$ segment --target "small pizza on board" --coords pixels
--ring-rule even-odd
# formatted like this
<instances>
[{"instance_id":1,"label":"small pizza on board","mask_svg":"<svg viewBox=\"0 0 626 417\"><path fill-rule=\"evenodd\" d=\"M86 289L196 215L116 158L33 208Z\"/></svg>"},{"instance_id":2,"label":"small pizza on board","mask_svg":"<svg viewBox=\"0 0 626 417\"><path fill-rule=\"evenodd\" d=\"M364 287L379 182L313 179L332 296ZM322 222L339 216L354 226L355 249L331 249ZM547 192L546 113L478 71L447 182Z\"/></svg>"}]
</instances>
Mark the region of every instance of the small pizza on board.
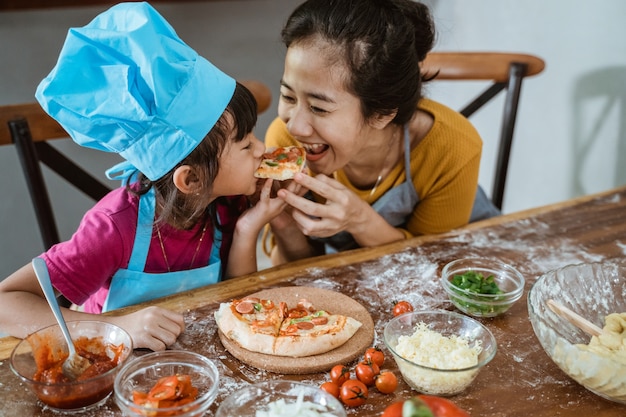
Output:
<instances>
[{"instance_id":1,"label":"small pizza on board","mask_svg":"<svg viewBox=\"0 0 626 417\"><path fill-rule=\"evenodd\" d=\"M215 315L216 322L221 332L230 340L247 350L273 356L304 357L326 353L344 344L355 334L362 324L354 318L317 309L307 299L301 299L296 305L290 308L285 301L262 299L250 296L227 303L222 303Z\"/></svg>"},{"instance_id":2,"label":"small pizza on board","mask_svg":"<svg viewBox=\"0 0 626 417\"><path fill-rule=\"evenodd\" d=\"M264 153L262 162L254 174L256 178L269 178L282 181L284 180L293 179L296 173L300 172L304 169L306 157L306 152L303 147L295 146L289 146L287 147L279 147L272 149L268 152Z\"/></svg>"}]
</instances>

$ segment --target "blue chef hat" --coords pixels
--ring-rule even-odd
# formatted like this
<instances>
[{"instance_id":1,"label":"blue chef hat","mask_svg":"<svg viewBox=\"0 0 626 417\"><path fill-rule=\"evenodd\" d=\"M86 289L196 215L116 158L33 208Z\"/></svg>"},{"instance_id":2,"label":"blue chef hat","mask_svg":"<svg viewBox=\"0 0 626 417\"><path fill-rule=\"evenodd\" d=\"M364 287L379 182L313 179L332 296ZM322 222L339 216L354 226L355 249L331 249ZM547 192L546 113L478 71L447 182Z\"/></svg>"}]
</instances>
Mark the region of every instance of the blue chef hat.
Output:
<instances>
[{"instance_id":1,"label":"blue chef hat","mask_svg":"<svg viewBox=\"0 0 626 417\"><path fill-rule=\"evenodd\" d=\"M85 27L70 29L55 68L37 87L36 97L46 112L56 119L77 143L86 147L117 153L153 181L162 177L193 151L219 119L232 97L236 82L194 51L179 38L169 23L148 3L119 3L98 16Z\"/></svg>"}]
</instances>

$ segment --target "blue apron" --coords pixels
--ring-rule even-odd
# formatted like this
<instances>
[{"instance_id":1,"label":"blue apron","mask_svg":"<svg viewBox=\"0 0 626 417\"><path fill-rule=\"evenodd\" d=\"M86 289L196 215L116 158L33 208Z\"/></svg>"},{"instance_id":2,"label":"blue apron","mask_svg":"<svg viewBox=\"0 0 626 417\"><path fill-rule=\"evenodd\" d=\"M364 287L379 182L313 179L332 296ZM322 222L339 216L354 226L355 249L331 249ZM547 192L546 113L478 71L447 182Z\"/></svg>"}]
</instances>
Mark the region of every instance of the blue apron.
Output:
<instances>
[{"instance_id":1,"label":"blue apron","mask_svg":"<svg viewBox=\"0 0 626 417\"><path fill-rule=\"evenodd\" d=\"M410 138L408 129L405 125L404 134L404 149L405 181L398 186L391 188L372 205L373 209L393 227L400 227L406 224L406 220L413 212L420 199L413 185L410 167ZM472 222L500 215L499 211L479 186L476 195L470 220ZM344 231L326 238L310 238L325 243L326 253L339 252L360 247L350 233Z\"/></svg>"},{"instance_id":2,"label":"blue apron","mask_svg":"<svg viewBox=\"0 0 626 417\"><path fill-rule=\"evenodd\" d=\"M137 229L132 252L127 269L121 269L116 272L112 279L108 294L103 307L103 312L112 310L181 292L220 282L222 269L220 256L221 232L214 227L214 238L208 266L189 270L163 273L145 273L144 270L152 235L156 202L153 188L148 192L140 197L138 214Z\"/></svg>"}]
</instances>

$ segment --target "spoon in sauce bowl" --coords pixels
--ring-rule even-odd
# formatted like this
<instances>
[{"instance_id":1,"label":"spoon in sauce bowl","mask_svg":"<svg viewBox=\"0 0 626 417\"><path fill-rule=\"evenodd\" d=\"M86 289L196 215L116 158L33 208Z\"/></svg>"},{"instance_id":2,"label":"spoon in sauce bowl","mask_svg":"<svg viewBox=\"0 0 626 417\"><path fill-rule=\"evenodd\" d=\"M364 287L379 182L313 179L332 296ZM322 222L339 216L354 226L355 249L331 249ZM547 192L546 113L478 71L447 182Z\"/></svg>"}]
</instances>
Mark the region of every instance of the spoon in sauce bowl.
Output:
<instances>
[{"instance_id":1,"label":"spoon in sauce bowl","mask_svg":"<svg viewBox=\"0 0 626 417\"><path fill-rule=\"evenodd\" d=\"M559 316L565 319L575 326L579 328L588 334L592 336L599 336L604 332L601 328L559 303L551 299L547 300L547 304L551 311L552 311Z\"/></svg>"},{"instance_id":2,"label":"spoon in sauce bowl","mask_svg":"<svg viewBox=\"0 0 626 417\"><path fill-rule=\"evenodd\" d=\"M41 258L36 257L31 262L40 285L55 317L58 323L62 333L67 343L69 355L62 365L63 374L74 380L83 373L85 369L91 365L89 360L79 355L76 350L65 321L57 301L45 261Z\"/></svg>"}]
</instances>

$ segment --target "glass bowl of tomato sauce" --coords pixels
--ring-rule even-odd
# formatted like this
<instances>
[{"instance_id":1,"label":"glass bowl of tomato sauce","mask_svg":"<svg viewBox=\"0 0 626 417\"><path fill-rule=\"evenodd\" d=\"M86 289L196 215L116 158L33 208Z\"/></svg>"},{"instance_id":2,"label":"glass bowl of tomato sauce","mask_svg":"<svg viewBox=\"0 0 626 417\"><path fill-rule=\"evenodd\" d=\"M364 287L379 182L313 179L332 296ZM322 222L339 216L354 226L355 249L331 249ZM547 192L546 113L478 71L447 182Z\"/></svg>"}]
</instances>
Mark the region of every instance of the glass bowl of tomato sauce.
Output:
<instances>
[{"instance_id":1,"label":"glass bowl of tomato sauce","mask_svg":"<svg viewBox=\"0 0 626 417\"><path fill-rule=\"evenodd\" d=\"M132 340L129 334L120 327L100 321L68 321L67 326L78 353L89 360L90 364L78 377L70 377L63 374L61 367L68 354L67 345L57 324L38 330L18 343L11 354L10 369L34 392L41 403L54 411L67 412L84 411L103 404L112 392L116 375L133 351Z\"/></svg>"},{"instance_id":2,"label":"glass bowl of tomato sauce","mask_svg":"<svg viewBox=\"0 0 626 417\"><path fill-rule=\"evenodd\" d=\"M116 403L126 416L132 417L139 416L163 416L196 417L204 416L216 398L219 387L219 372L213 361L202 355L190 351L176 350L153 352L138 357L128 362L118 374L115 380L114 390Z\"/></svg>"},{"instance_id":3,"label":"glass bowl of tomato sauce","mask_svg":"<svg viewBox=\"0 0 626 417\"><path fill-rule=\"evenodd\" d=\"M502 314L509 310L523 295L525 280L522 274L512 266L501 261L487 258L474 257L455 260L445 265L442 271L442 285L450 300L456 308L466 314L476 317L494 317Z\"/></svg>"}]
</instances>

